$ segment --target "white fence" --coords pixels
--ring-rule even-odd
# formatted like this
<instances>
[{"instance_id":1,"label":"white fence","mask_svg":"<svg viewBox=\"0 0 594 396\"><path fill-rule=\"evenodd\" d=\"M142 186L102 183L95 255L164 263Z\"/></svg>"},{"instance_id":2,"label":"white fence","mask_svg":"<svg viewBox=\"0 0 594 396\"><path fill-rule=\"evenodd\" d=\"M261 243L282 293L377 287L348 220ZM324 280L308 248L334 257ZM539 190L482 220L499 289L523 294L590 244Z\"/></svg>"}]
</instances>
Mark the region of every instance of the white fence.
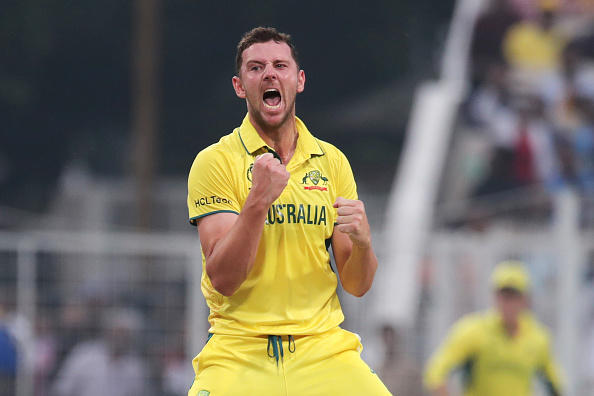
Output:
<instances>
[{"instance_id":1,"label":"white fence","mask_svg":"<svg viewBox=\"0 0 594 396\"><path fill-rule=\"evenodd\" d=\"M208 328L206 306L200 292L201 259L198 238L185 235L143 235L124 233L101 233L32 232L28 233L0 233L0 285L2 291L0 302L8 312L7 322L12 326L20 342L19 364L15 396L34 396L47 395L64 361L75 344L101 336L101 315L115 307L133 308L143 319L143 325L134 337L135 350L147 364L146 395L185 395L192 382L191 358L199 351L206 338Z\"/></svg>"}]
</instances>

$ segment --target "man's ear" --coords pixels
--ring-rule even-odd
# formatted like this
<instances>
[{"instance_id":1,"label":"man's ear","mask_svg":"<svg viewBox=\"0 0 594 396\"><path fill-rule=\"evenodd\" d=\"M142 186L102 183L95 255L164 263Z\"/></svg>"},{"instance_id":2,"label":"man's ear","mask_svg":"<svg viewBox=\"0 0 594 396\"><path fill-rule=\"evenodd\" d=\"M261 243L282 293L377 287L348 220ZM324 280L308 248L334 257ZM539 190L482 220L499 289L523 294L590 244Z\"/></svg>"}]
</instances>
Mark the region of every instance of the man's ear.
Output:
<instances>
[{"instance_id":1,"label":"man's ear","mask_svg":"<svg viewBox=\"0 0 594 396\"><path fill-rule=\"evenodd\" d=\"M242 83L240 78L236 76L235 75L232 79L232 83L237 96L240 98L246 98L246 94Z\"/></svg>"},{"instance_id":2,"label":"man's ear","mask_svg":"<svg viewBox=\"0 0 594 396\"><path fill-rule=\"evenodd\" d=\"M298 75L298 79L297 92L299 93L303 92L305 84L305 74L303 70L299 70Z\"/></svg>"}]
</instances>

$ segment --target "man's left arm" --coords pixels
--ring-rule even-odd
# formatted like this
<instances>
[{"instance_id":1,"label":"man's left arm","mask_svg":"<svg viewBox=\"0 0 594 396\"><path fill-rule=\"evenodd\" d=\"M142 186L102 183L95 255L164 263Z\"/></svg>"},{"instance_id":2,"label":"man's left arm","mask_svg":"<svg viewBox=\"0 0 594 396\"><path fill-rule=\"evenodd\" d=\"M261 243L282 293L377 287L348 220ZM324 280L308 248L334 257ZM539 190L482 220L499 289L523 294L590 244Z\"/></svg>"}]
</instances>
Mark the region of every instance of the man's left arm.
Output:
<instances>
[{"instance_id":1,"label":"man's left arm","mask_svg":"<svg viewBox=\"0 0 594 396\"><path fill-rule=\"evenodd\" d=\"M354 200L338 197L334 205L337 210L337 221L332 237L332 247L339 276L344 290L353 295L359 297L363 296L371 288L378 263L377 258L372 247L370 229L363 202L358 200Z\"/></svg>"},{"instance_id":2,"label":"man's left arm","mask_svg":"<svg viewBox=\"0 0 594 396\"><path fill-rule=\"evenodd\" d=\"M541 372L542 378L548 391L551 396L562 396L563 381L564 383L563 373L559 365L553 356L550 345L550 342L547 336L547 344L544 359L543 366Z\"/></svg>"}]
</instances>

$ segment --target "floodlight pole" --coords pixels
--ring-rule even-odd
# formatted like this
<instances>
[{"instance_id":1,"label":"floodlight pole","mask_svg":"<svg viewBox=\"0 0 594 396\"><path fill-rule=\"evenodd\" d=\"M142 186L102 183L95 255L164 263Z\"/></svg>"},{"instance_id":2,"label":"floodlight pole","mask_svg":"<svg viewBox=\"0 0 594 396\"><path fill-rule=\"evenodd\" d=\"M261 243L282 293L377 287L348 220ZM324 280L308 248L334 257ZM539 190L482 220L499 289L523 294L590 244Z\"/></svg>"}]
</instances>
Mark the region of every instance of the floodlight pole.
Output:
<instances>
[{"instance_id":1,"label":"floodlight pole","mask_svg":"<svg viewBox=\"0 0 594 396\"><path fill-rule=\"evenodd\" d=\"M136 190L136 227L140 230L149 230L152 224L153 206L153 184L156 165L156 145L160 119L160 73L161 25L160 21L161 5L161 0L134 0L133 25L132 95L133 129L133 173Z\"/></svg>"}]
</instances>

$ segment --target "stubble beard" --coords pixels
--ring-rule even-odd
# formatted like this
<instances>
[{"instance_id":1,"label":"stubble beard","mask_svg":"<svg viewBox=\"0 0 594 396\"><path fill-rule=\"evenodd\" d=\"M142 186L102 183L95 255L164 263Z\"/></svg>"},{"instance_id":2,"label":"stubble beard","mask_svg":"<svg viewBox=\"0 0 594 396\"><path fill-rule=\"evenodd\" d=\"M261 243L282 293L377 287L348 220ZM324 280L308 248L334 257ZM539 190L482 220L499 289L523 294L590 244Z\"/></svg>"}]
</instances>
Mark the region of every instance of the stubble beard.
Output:
<instances>
[{"instance_id":1,"label":"stubble beard","mask_svg":"<svg viewBox=\"0 0 594 396\"><path fill-rule=\"evenodd\" d=\"M292 121L295 116L295 98L293 98L291 102L284 102L288 105L285 108L285 113L282 117L280 121L276 123L272 123L268 122L263 114L266 110L262 103L260 109L261 110L257 111L252 110L250 113L256 124L266 131L273 131L282 129L283 126ZM248 108L255 109L248 98Z\"/></svg>"}]
</instances>

